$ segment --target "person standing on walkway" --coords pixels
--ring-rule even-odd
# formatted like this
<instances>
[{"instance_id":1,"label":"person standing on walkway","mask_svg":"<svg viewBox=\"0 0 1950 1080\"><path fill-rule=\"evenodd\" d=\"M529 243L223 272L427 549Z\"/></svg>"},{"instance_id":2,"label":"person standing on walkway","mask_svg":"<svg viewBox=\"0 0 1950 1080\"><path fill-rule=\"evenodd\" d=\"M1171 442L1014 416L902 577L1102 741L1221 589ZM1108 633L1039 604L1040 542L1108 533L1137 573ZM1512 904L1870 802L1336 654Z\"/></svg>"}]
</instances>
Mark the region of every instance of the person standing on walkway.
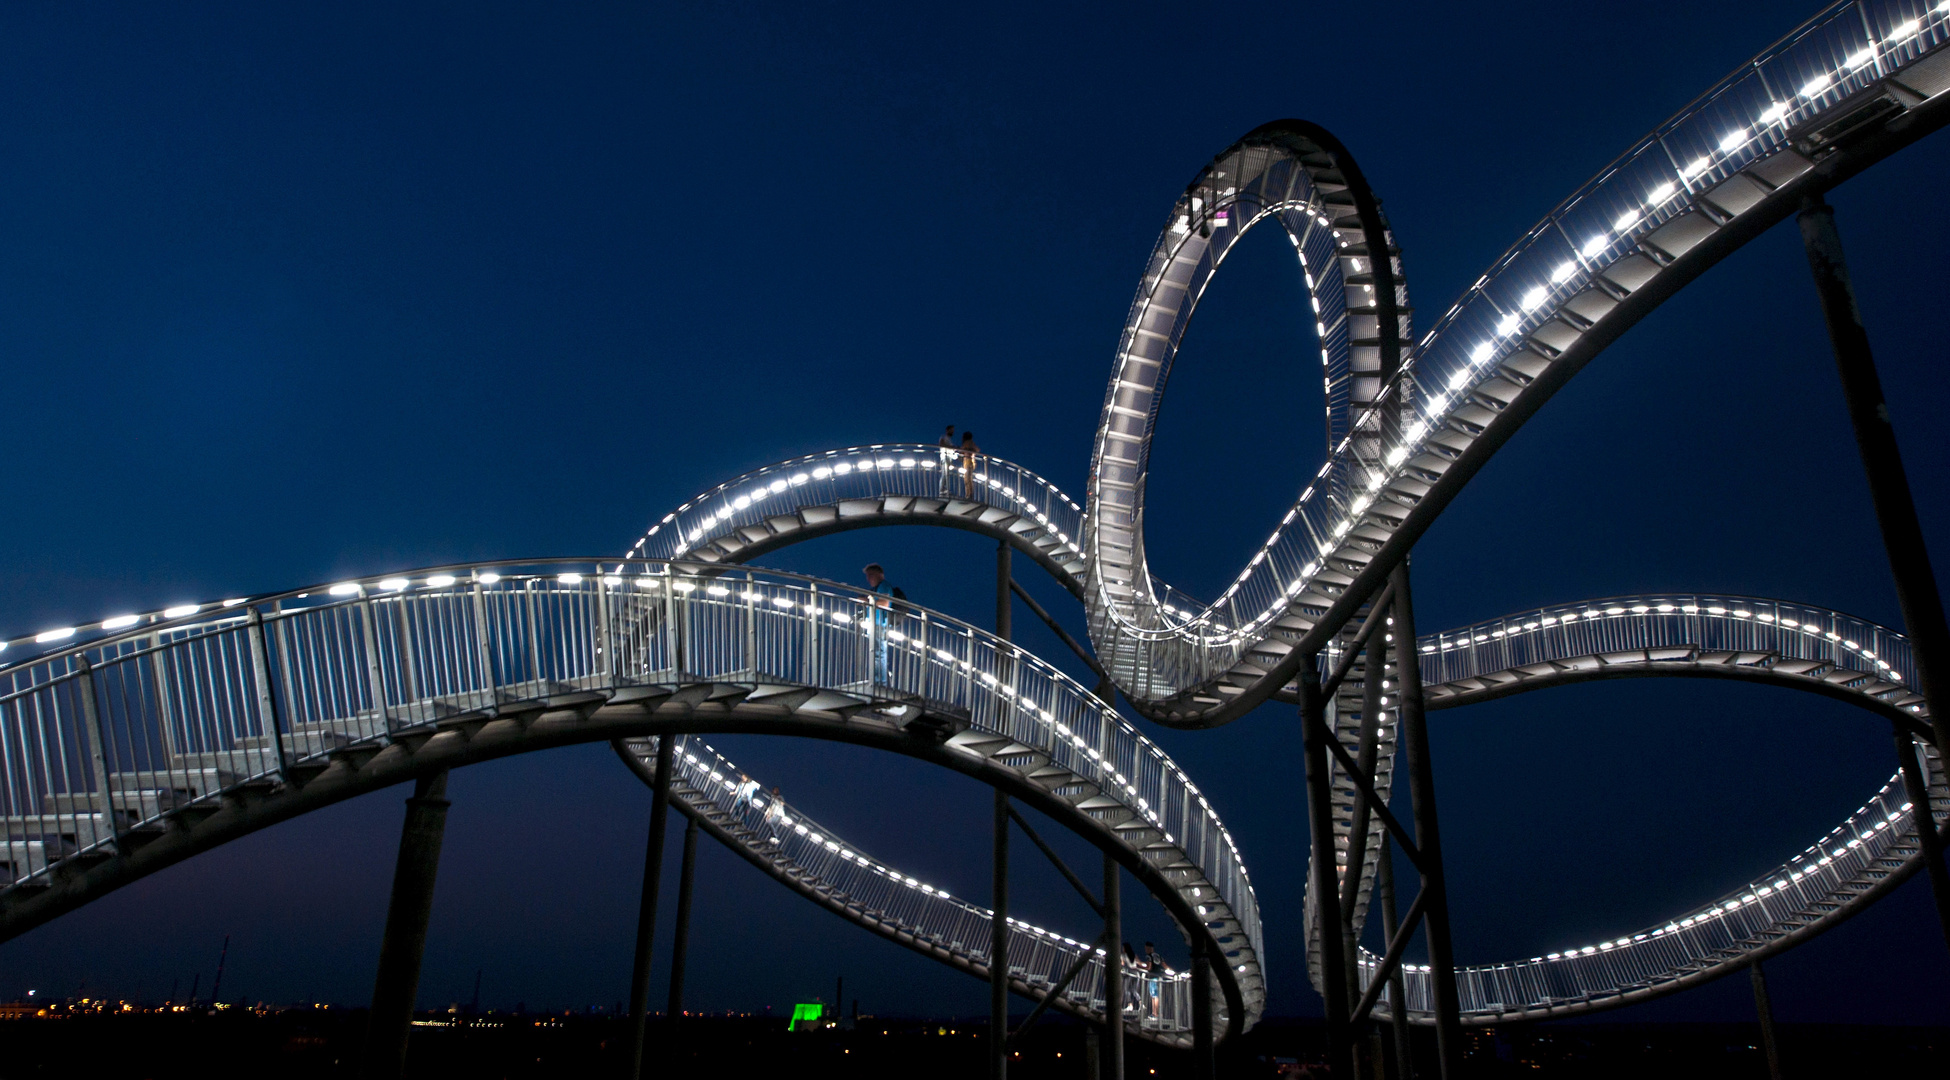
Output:
<instances>
[{"instance_id":1,"label":"person standing on walkway","mask_svg":"<svg viewBox=\"0 0 1950 1080\"><path fill-rule=\"evenodd\" d=\"M731 813L736 814L742 809L752 804L753 797L757 792L759 784L741 772L739 776L739 782L735 789L735 798Z\"/></svg>"},{"instance_id":2,"label":"person standing on walkway","mask_svg":"<svg viewBox=\"0 0 1950 1080\"><path fill-rule=\"evenodd\" d=\"M768 833L770 842L774 844L780 843L778 833L785 820L785 811L778 787L774 786L770 791L768 804L761 822Z\"/></svg>"},{"instance_id":3,"label":"person standing on walkway","mask_svg":"<svg viewBox=\"0 0 1950 1080\"><path fill-rule=\"evenodd\" d=\"M1143 961L1145 969L1144 983L1150 1018L1155 1022L1161 1018L1162 983L1164 974L1169 970L1162 957L1156 950L1154 943L1147 941L1144 947L1145 951Z\"/></svg>"},{"instance_id":4,"label":"person standing on walkway","mask_svg":"<svg viewBox=\"0 0 1950 1080\"><path fill-rule=\"evenodd\" d=\"M974 470L976 458L981 452L971 431L964 431L959 449L961 459L963 478L964 498L970 500L974 499Z\"/></svg>"},{"instance_id":5,"label":"person standing on walkway","mask_svg":"<svg viewBox=\"0 0 1950 1080\"><path fill-rule=\"evenodd\" d=\"M875 685L886 685L888 681L888 632L891 619L892 604L898 591L886 578L883 567L877 563L869 563L862 569L868 584L870 608L869 630L873 655L873 681Z\"/></svg>"},{"instance_id":6,"label":"person standing on walkway","mask_svg":"<svg viewBox=\"0 0 1950 1080\"><path fill-rule=\"evenodd\" d=\"M938 485L938 497L947 498L951 495L952 475L957 463L957 454L954 424L947 424L944 433L938 441L939 470Z\"/></svg>"}]
</instances>

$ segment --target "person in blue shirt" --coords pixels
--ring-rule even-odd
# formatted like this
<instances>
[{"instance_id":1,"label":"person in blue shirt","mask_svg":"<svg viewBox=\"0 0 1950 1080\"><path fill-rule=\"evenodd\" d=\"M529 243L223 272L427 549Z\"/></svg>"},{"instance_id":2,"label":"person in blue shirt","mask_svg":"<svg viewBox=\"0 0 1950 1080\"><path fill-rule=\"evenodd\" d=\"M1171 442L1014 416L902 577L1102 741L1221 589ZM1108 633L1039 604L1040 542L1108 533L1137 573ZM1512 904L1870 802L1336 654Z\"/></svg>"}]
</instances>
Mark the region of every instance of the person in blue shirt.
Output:
<instances>
[{"instance_id":1,"label":"person in blue shirt","mask_svg":"<svg viewBox=\"0 0 1950 1080\"><path fill-rule=\"evenodd\" d=\"M871 563L862 568L868 584L872 611L869 623L873 655L873 683L884 686L888 681L888 630L892 605L896 590L886 578L883 567L877 563Z\"/></svg>"}]
</instances>

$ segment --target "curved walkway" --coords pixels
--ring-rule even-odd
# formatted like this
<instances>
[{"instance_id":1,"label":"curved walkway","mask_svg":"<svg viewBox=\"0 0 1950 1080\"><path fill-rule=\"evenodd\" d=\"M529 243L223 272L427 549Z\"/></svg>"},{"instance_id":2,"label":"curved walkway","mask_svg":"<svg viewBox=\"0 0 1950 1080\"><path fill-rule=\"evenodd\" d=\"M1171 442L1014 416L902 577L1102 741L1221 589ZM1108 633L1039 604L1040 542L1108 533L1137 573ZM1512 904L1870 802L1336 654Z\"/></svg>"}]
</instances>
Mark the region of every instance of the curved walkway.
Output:
<instances>
[{"instance_id":1,"label":"curved walkway","mask_svg":"<svg viewBox=\"0 0 1950 1080\"><path fill-rule=\"evenodd\" d=\"M744 805L736 798L739 770L699 738L681 735L673 760L672 799L708 833L769 876L844 919L930 958L986 980L989 976L992 911L954 897L876 859L784 802L777 828L766 825L769 796L761 793ZM1100 1023L1104 1014L1104 949L1100 942L1079 941L1012 917L1009 957L1012 989L1036 1001L1051 995L1076 962L1084 965L1051 1006ZM1173 971L1161 976L1160 1014L1151 1017L1136 977L1125 983L1123 1009L1128 1033L1167 1045L1187 1046L1193 1034L1190 973ZM646 784L654 785L658 736L620 740L617 751Z\"/></svg>"},{"instance_id":2,"label":"curved walkway","mask_svg":"<svg viewBox=\"0 0 1950 1080\"><path fill-rule=\"evenodd\" d=\"M1726 595L1654 594L1543 608L1421 638L1417 644L1428 709L1435 709L1598 678L1676 676L1762 681L1839 698L1886 717L1913 724L1929 715L1912 687L1915 669L1905 637L1848 615L1806 605ZM1773 870L1713 900L1647 927L1515 962L1457 968L1465 1022L1482 1024L1591 1011L1655 997L1707 981L1819 934L1866 907L1921 866L1912 807L1898 773L1834 829ZM1938 823L1950 820L1950 784L1926 735L1912 740L1928 779L1932 815ZM1430 1003L1427 971L1410 965L1404 969L1410 1019L1425 1020ZM1337 861L1345 874L1347 823L1336 822ZM1363 954L1363 982L1372 971L1376 957Z\"/></svg>"},{"instance_id":3,"label":"curved walkway","mask_svg":"<svg viewBox=\"0 0 1950 1080\"><path fill-rule=\"evenodd\" d=\"M1128 867L1188 932L1209 934L1221 1031L1234 1034L1256 1020L1264 1001L1257 902L1232 841L1195 785L1150 741L1059 671L973 627L918 608L903 608L883 631L885 676L879 679L865 593L803 577L745 572L735 583L702 567L640 561L596 573L587 561L483 565L348 582L176 615L140 616L91 640L0 671L0 768L5 768L6 886L0 890L0 940L14 935L162 867L280 820L416 776L513 753L578 742L691 731L743 731L835 739L904 753L982 779L1061 821Z\"/></svg>"}]
</instances>

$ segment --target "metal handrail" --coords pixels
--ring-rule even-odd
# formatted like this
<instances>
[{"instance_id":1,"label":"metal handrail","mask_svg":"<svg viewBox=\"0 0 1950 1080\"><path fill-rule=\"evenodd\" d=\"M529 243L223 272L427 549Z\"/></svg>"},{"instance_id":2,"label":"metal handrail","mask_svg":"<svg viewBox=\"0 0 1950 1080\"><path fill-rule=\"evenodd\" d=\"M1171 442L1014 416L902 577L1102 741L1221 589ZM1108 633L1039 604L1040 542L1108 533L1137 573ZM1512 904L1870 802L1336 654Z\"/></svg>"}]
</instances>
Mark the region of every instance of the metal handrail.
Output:
<instances>
[{"instance_id":1,"label":"metal handrail","mask_svg":"<svg viewBox=\"0 0 1950 1080\"><path fill-rule=\"evenodd\" d=\"M1223 946L1252 1018L1263 999L1257 902L1235 844L1196 785L1161 749L1063 672L976 627L910 604L876 619L870 593L806 576L644 560L531 560L451 566L301 589L163 622L128 627L0 670L0 807L9 826L8 890L39 885L65 859L121 851L123 837L244 788L277 784L333 755L431 731L456 714L491 714L513 701L700 680L831 688L876 701L916 701L965 712L970 725L1042 754L1145 822L1163 839L1140 856L1182 858L1202 876L1187 885L1216 921L1239 926Z\"/></svg>"},{"instance_id":2,"label":"metal handrail","mask_svg":"<svg viewBox=\"0 0 1950 1080\"><path fill-rule=\"evenodd\" d=\"M1175 341L1225 248L1292 190L1290 169L1247 140L1218 157L1173 208L1127 322L1099 430L1085 548L1092 558L1091 631L1098 654L1129 696L1142 705L1169 706L1176 721L1216 711L1234 716L1238 699L1191 700L1221 678L1252 675L1243 665L1263 642L1303 635L1332 604L1353 567L1363 566L1419 499L1495 415L1624 294L1636 291L1704 234L1729 225L1754 204L1721 193L1754 177L1754 191L1769 192L1809 166L1796 149L1812 151L1830 117L1853 116L1868 95L1885 94L1897 109L1912 103L1889 82L1950 42L1950 8L1907 0L1850 0L1830 6L1707 91L1571 195L1498 260L1404 357L1400 373L1334 434L1328 462L1233 584L1199 608L1160 599L1142 556L1143 461L1120 461L1112 471L1132 475L1127 524L1112 521L1103 511L1104 435L1124 414L1155 418L1158 396L1126 404L1125 388L1144 382L1126 368L1140 330ZM1316 300L1322 304L1324 360L1331 395L1350 346L1326 310L1344 282L1339 260L1312 257L1302 248ZM1134 579L1105 586L1107 559L1093 538L1110 528ZM1208 220L1210 236L1191 241L1178 225L1190 215ZM1566 306L1593 295L1608 303ZM1169 350L1145 365L1169 364ZM1359 233L1337 223L1350 243Z\"/></svg>"},{"instance_id":3,"label":"metal handrail","mask_svg":"<svg viewBox=\"0 0 1950 1080\"><path fill-rule=\"evenodd\" d=\"M1809 605L1724 594L1663 594L1615 597L1544 607L1419 638L1417 652L1429 703L1488 681L1550 685L1538 667L1590 659L1666 670L1703 662L1756 670L1785 665L1826 693L1853 693L1863 701L1924 718L1929 714L1914 686L1914 659L1905 636L1861 619ZM1892 876L1913 871L1919 858L1916 814L1897 772L1843 822L1788 861L1712 900L1635 931L1517 961L1456 968L1464 1018L1476 1023L1582 1011L1590 1006L1646 996L1735 968L1793 934L1813 934L1850 916ZM1931 791L1931 818L1950 823L1950 793L1942 763L1929 739L1914 738ZM1433 999L1427 966L1403 965L1409 1019L1427 1022ZM1364 987L1374 978L1378 957L1363 951L1361 977Z\"/></svg>"},{"instance_id":4,"label":"metal handrail","mask_svg":"<svg viewBox=\"0 0 1950 1080\"><path fill-rule=\"evenodd\" d=\"M799 892L841 912L846 918L938 959L944 955L968 970L988 969L993 911L953 896L874 857L783 799L776 823L769 822L771 796L762 792L742 803L737 794L740 769L696 736L677 736L672 792L692 810L729 825L721 837L751 858L781 870L776 876ZM1074 1012L1104 1014L1104 948L1010 916L1012 935L1008 961L1013 981L1034 998L1048 996L1075 962L1085 959L1083 970L1065 989L1066 1006ZM1177 1042L1192 1032L1190 972L1160 972L1160 1009L1152 1016L1138 977L1126 979L1121 1011L1137 1020L1137 1034ZM645 774L652 770L659 736L626 740Z\"/></svg>"}]
</instances>

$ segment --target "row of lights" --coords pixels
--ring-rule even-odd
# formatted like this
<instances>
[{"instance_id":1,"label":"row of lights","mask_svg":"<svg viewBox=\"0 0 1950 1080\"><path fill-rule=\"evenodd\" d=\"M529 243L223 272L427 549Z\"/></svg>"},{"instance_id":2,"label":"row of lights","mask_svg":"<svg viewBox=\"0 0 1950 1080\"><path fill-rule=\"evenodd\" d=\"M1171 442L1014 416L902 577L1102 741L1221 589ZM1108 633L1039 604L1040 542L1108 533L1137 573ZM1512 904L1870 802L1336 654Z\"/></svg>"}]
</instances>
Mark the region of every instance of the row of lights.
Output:
<instances>
[{"instance_id":1,"label":"row of lights","mask_svg":"<svg viewBox=\"0 0 1950 1080\"><path fill-rule=\"evenodd\" d=\"M1542 307L1555 289L1578 275L1578 265L1569 261L1559 264L1549 275L1550 285L1534 287L1519 298L1519 311L1506 313L1498 320L1493 337L1470 350L1472 366L1481 367L1500 356L1501 343L1520 329L1524 317ZM1197 638L1204 645L1231 645L1283 614L1287 600L1300 595L1323 564L1319 559L1308 563L1284 594L1248 624L1228 634ZM1811 102L1831 89L1837 80L1870 65L1878 53L1874 44L1848 57L1835 75L1818 76L1803 85L1802 96ZM1668 181L1650 191L1645 210L1629 211L1613 223L1613 231L1624 236L1644 223L1647 212L1656 213L1681 192L1678 184ZM1440 419L1452 403L1462 400L1461 392L1473 379L1471 366L1458 370L1449 383L1449 392L1432 402L1431 419ZM1397 468L1431 428L1428 421L1418 420L1404 434L1404 441L1387 455L1387 466ZM1223 603L1248 580L1267 552L1285 537L1285 522L1217 603ZM1334 541L1341 540L1372 503L1372 494L1356 497L1346 517L1334 531ZM1760 131L1744 128L1723 138L1718 151L1726 157L1742 150ZM1921 32L1922 20L1910 20L1893 29L1883 45L1895 46ZM1612 231L1589 239L1579 252L1587 261L1599 255L1612 243ZM1758 117L1762 128L1782 121L1791 109L1785 103L1774 103ZM1686 182L1705 172L1712 160L1703 156L1679 170ZM1391 476L1376 472L1369 485L1369 493L1377 492ZM1933 13L1940 17L1950 12L1950 0L1942 0ZM1343 440L1334 456L1343 454L1352 440ZM1308 502L1314 489L1311 485L1299 501ZM1187 613L1166 607L1166 613L1181 616Z\"/></svg>"},{"instance_id":2,"label":"row of lights","mask_svg":"<svg viewBox=\"0 0 1950 1080\"><path fill-rule=\"evenodd\" d=\"M938 464L933 455L923 452L881 456L882 446L828 452L760 470L754 486L735 495L730 492L746 482L743 478L729 482L669 513L632 547L632 554L644 551L649 540L677 518L717 497L720 501L718 508L705 516L685 534L675 554L681 555L709 535L712 529L757 504L812 481L896 469L934 470ZM983 473L976 477L985 487L998 491L1045 527L1049 524L1048 514L1029 500L1027 491L1019 492L996 477ZM1045 494L1059 498L1080 516L1083 511L1051 484L1022 469L1023 475L1041 484ZM1067 534L1059 530L1052 533L1072 554L1080 554ZM790 474L766 482L763 476L795 468ZM862 461L832 460L842 454L863 457ZM809 466L810 462L824 460L832 463Z\"/></svg>"},{"instance_id":3,"label":"row of lights","mask_svg":"<svg viewBox=\"0 0 1950 1080\"><path fill-rule=\"evenodd\" d=\"M1822 627L1812 620L1804 621L1763 611L1757 612L1741 607L1728 608L1724 605L1662 602L1655 604L1613 605L1606 608L1564 612L1556 616L1544 615L1516 624L1461 632L1455 639L1449 640L1447 635L1438 635L1438 642L1422 645L1419 652L1426 654L1463 648L1563 624L1568 625L1578 621L1627 616L1644 616L1655 612L1662 615L1679 613L1691 616L1704 613L1711 616L1754 621L1766 625L1776 625L1808 637L1842 646L1876 665L1887 679L1901 683L1902 676L1891 663L1863 644ZM1883 630L1893 640L1901 640L1900 636Z\"/></svg>"}]
</instances>

